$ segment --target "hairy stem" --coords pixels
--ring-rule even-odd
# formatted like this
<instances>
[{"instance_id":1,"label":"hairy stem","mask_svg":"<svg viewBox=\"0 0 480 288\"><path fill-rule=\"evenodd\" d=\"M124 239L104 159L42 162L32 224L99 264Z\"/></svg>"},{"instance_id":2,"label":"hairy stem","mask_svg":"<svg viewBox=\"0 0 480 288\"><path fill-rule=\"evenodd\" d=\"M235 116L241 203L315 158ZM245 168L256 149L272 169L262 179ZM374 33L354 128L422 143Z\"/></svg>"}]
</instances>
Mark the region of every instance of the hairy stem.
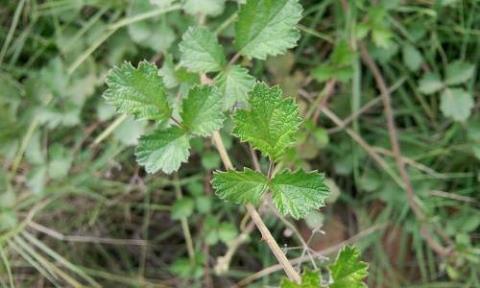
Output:
<instances>
[{"instance_id":1,"label":"hairy stem","mask_svg":"<svg viewBox=\"0 0 480 288\"><path fill-rule=\"evenodd\" d=\"M246 208L250 216L260 232L262 236L262 238L266 243L287 275L289 279L298 283L302 280L299 275L287 258L269 230L263 221L261 217L255 207L251 204L246 204ZM233 170L234 168L226 150L224 146L220 135L218 131L213 133L212 139L219 153L221 158L224 165L227 170Z\"/></svg>"}]
</instances>

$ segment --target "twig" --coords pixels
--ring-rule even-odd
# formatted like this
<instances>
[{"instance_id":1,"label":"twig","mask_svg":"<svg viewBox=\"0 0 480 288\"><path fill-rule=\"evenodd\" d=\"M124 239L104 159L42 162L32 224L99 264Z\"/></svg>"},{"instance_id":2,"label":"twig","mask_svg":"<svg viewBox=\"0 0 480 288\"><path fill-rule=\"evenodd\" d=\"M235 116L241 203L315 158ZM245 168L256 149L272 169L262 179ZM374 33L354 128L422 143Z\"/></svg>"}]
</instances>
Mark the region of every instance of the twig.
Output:
<instances>
[{"instance_id":1,"label":"twig","mask_svg":"<svg viewBox=\"0 0 480 288\"><path fill-rule=\"evenodd\" d=\"M349 128L345 128L345 132L358 144L364 149L367 153L380 167L380 168L384 169L387 174L392 177L392 178L399 186L403 188L403 183L400 178L396 175L384 160L383 158L379 156L369 144L359 135L352 129ZM335 124L339 127L345 127L344 122L334 113L326 107L322 107L322 112Z\"/></svg>"},{"instance_id":2,"label":"twig","mask_svg":"<svg viewBox=\"0 0 480 288\"><path fill-rule=\"evenodd\" d=\"M361 115L366 112L370 109L372 108L382 101L381 97L378 97L371 100L362 107L356 111L355 111L349 116L343 119L344 124L347 125L354 121L356 119ZM406 81L405 77L399 80L393 85L389 89L390 93L394 91L398 88ZM334 127L336 128L328 129L327 132L330 133L335 133L340 131L345 127Z\"/></svg>"},{"instance_id":3,"label":"twig","mask_svg":"<svg viewBox=\"0 0 480 288\"><path fill-rule=\"evenodd\" d=\"M187 217L183 217L180 219L181 223L182 229L186 243L187 250L191 264L194 265L195 263L195 253L192 239L187 219ZM182 199L183 197L179 181L178 174L176 173L174 177L175 181L174 187L177 200Z\"/></svg>"},{"instance_id":4,"label":"twig","mask_svg":"<svg viewBox=\"0 0 480 288\"><path fill-rule=\"evenodd\" d=\"M422 235L428 244L435 252L441 256L446 256L450 254L451 248L444 247L434 239L427 227L425 226L426 216L417 202L415 198L415 192L408 174L405 167L405 163L402 156L395 124L394 115L391 103L391 96L384 79L378 67L368 53L366 48L362 43L359 46L362 60L371 72L380 91L384 106L384 110L387 122L387 127L392 148L396 164L403 182L404 182L407 199L408 204L416 217L422 224L420 231Z\"/></svg>"},{"instance_id":5,"label":"twig","mask_svg":"<svg viewBox=\"0 0 480 288\"><path fill-rule=\"evenodd\" d=\"M245 230L238 236L228 244L228 249L224 256L219 256L215 265L214 270L217 275L221 275L227 272L229 269L232 258L239 247L247 241L251 232L255 229L255 224L252 220L247 226Z\"/></svg>"},{"instance_id":6,"label":"twig","mask_svg":"<svg viewBox=\"0 0 480 288\"><path fill-rule=\"evenodd\" d=\"M320 113L321 108L324 107L329 99L333 94L336 82L336 80L332 79L327 82L324 88L320 93L320 94L311 105L305 116L306 120L311 118L314 122L316 122Z\"/></svg>"},{"instance_id":7,"label":"twig","mask_svg":"<svg viewBox=\"0 0 480 288\"><path fill-rule=\"evenodd\" d=\"M246 204L247 211L260 232L262 236L262 238L266 243L284 270L287 275L289 279L299 283L301 279L299 275L287 258L272 235L255 208L252 204ZM212 139L219 153L221 158L224 165L227 170L231 170L234 168L226 150L224 146L220 135L218 131L213 133Z\"/></svg>"},{"instance_id":8,"label":"twig","mask_svg":"<svg viewBox=\"0 0 480 288\"><path fill-rule=\"evenodd\" d=\"M128 118L128 115L126 114L122 114L113 121L101 134L96 137L90 146L91 147L92 147L97 145L107 138L114 130Z\"/></svg>"},{"instance_id":9,"label":"twig","mask_svg":"<svg viewBox=\"0 0 480 288\"><path fill-rule=\"evenodd\" d=\"M53 229L44 226L33 221L28 222L28 227L29 227L37 231L47 235L57 240L62 241L72 242L89 243L97 243L115 245L125 245L146 246L148 241L137 239L124 239L104 238L92 236L67 235L65 235Z\"/></svg>"},{"instance_id":10,"label":"twig","mask_svg":"<svg viewBox=\"0 0 480 288\"><path fill-rule=\"evenodd\" d=\"M295 265L308 261L313 257L317 257L331 254L339 250L346 245L350 245L371 234L386 227L386 224L380 224L368 228L360 232L348 239L325 249L319 251L312 255L303 256L290 260L291 263ZM265 268L245 278L238 282L236 286L239 287L243 287L256 280L278 271L282 269L282 266L278 264Z\"/></svg>"}]
</instances>

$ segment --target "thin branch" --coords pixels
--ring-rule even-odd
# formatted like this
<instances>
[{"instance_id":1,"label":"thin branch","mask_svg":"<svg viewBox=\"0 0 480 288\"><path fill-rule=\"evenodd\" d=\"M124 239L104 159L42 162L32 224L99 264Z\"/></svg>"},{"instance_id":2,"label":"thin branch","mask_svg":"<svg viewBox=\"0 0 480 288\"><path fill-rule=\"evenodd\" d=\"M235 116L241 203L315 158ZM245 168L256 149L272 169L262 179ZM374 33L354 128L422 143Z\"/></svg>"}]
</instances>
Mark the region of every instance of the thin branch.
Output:
<instances>
[{"instance_id":1,"label":"thin branch","mask_svg":"<svg viewBox=\"0 0 480 288\"><path fill-rule=\"evenodd\" d=\"M243 244L248 240L249 236L255 227L255 224L252 220L247 226L243 232L228 244L228 249L226 253L222 256L217 257L216 264L214 270L217 275L221 275L225 273L229 270L230 264L232 259L239 247Z\"/></svg>"},{"instance_id":2,"label":"thin branch","mask_svg":"<svg viewBox=\"0 0 480 288\"><path fill-rule=\"evenodd\" d=\"M363 61L371 72L380 91L384 106L384 110L387 122L387 127L394 157L396 164L403 182L404 182L407 199L408 204L416 217L422 224L420 231L422 235L428 244L435 252L441 256L446 256L450 254L452 248L444 247L434 239L429 230L425 225L426 220L426 216L415 198L415 192L409 176L406 170L404 159L402 155L395 124L394 115L391 102L391 96L385 81L378 67L374 61L370 56L366 48L363 44L360 44L360 54Z\"/></svg>"},{"instance_id":3,"label":"thin branch","mask_svg":"<svg viewBox=\"0 0 480 288\"><path fill-rule=\"evenodd\" d=\"M387 226L386 224L380 224L368 228L362 231L348 239L325 249L316 252L315 254L311 255L302 256L291 260L290 262L295 265L303 263L310 260L312 256L313 257L319 257L331 254L336 252L346 245L350 245L357 242L361 239L379 230L381 230ZM275 272L282 270L282 266L278 264L265 268L245 278L238 282L236 286L239 287L244 287L249 284L258 279L266 276Z\"/></svg>"},{"instance_id":4,"label":"thin branch","mask_svg":"<svg viewBox=\"0 0 480 288\"><path fill-rule=\"evenodd\" d=\"M147 245L147 241L139 239L123 239L105 238L93 236L69 235L65 235L55 230L42 225L37 223L33 221L28 222L28 227L47 235L57 240L62 241L70 242L89 243L97 243L113 245L124 245L145 246Z\"/></svg>"},{"instance_id":5,"label":"thin branch","mask_svg":"<svg viewBox=\"0 0 480 288\"><path fill-rule=\"evenodd\" d=\"M193 266L195 263L195 254L193 242L188 222L187 217L183 217L180 219L181 223L182 229L186 243L186 246L190 261ZM179 181L178 174L176 173L174 177L175 182L174 186L175 190L176 198L178 200L182 199L183 197Z\"/></svg>"},{"instance_id":6,"label":"thin branch","mask_svg":"<svg viewBox=\"0 0 480 288\"><path fill-rule=\"evenodd\" d=\"M344 128L346 133L358 144L364 149L367 153L388 175L392 177L392 178L399 186L403 188L404 184L398 176L390 167L380 155L358 134L352 129L348 128ZM322 107L322 112L338 127L345 127L344 122L333 112L326 107Z\"/></svg>"},{"instance_id":7,"label":"thin branch","mask_svg":"<svg viewBox=\"0 0 480 288\"><path fill-rule=\"evenodd\" d=\"M290 280L300 283L301 279L300 276L289 261L267 227L263 221L261 217L255 208L252 204L246 204L247 211L260 232L262 236L262 238L267 244L279 263L281 265ZM218 131L213 133L212 139L219 153L221 158L224 165L227 170L233 170L233 165L224 146L220 135Z\"/></svg>"},{"instance_id":8,"label":"thin branch","mask_svg":"<svg viewBox=\"0 0 480 288\"><path fill-rule=\"evenodd\" d=\"M319 95L311 105L305 116L306 120L311 118L315 123L318 118L321 108L325 106L329 99L333 94L336 82L337 81L333 79L328 81L325 85L324 89L321 91Z\"/></svg>"}]
</instances>

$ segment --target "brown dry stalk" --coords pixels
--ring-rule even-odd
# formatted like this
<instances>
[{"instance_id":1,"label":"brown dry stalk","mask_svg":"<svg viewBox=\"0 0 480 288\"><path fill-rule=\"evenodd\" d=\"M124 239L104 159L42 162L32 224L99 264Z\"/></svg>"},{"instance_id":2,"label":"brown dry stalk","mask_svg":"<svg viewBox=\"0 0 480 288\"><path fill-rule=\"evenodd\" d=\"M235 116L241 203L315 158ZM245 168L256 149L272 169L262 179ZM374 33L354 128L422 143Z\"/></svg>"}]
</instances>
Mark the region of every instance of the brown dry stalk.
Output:
<instances>
[{"instance_id":1,"label":"brown dry stalk","mask_svg":"<svg viewBox=\"0 0 480 288\"><path fill-rule=\"evenodd\" d=\"M415 193L409 176L406 170L404 158L402 156L401 150L398 138L391 101L391 96L388 88L380 70L369 54L366 48L362 43L359 46L362 60L372 73L380 93L384 106L384 111L387 122L387 127L393 155L401 178L404 183L408 204L417 219L422 223L421 226L420 233L432 250L441 256L446 256L450 254L451 249L447 247L443 247L432 235L426 224L426 216L417 202L415 198ZM444 235L440 231L439 235Z\"/></svg>"},{"instance_id":2,"label":"brown dry stalk","mask_svg":"<svg viewBox=\"0 0 480 288\"><path fill-rule=\"evenodd\" d=\"M368 228L362 231L348 239L339 243L319 251L312 255L302 256L291 260L291 264L300 264L307 261L311 260L311 257L329 255L339 250L346 245L351 245L370 234L383 229L388 225L384 224L379 224ZM249 284L258 279L278 271L283 268L278 264L272 266L265 268L253 274L248 276L237 283L235 287L244 287Z\"/></svg>"}]
</instances>

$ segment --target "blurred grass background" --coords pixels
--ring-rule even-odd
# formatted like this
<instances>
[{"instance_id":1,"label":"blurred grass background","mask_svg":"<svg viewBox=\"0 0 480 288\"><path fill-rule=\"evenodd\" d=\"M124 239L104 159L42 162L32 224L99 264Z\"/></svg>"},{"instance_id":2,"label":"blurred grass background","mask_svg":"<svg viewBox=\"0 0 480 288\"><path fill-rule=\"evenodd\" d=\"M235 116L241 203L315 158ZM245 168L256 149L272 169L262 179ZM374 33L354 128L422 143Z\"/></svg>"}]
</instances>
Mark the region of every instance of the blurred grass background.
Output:
<instances>
[{"instance_id":1,"label":"blurred grass background","mask_svg":"<svg viewBox=\"0 0 480 288\"><path fill-rule=\"evenodd\" d=\"M177 45L185 29L201 20L221 32L221 39L230 53L237 1L211 0L106 0L0 1L0 283L2 287L222 287L230 287L263 268L277 263L255 231L236 252L226 273L218 275L213 267L239 234L243 211L214 197L209 184L212 169L221 169L220 160L208 139L194 142L192 156L176 176L148 175L134 162L133 149L137 137L151 126L125 117L115 118L113 109L102 100L104 76L110 68L125 61L135 63L146 58L167 71L178 54ZM286 95L296 97L308 119L297 146L288 157L289 163L326 172L333 195L325 208L296 223L268 213L264 217L280 243L288 249L290 258L320 251L327 257L345 242L357 245L370 265L369 287L480 287L479 227L480 223L480 124L477 65L480 55L480 3L473 0L357 1L305 0L299 45L285 56L244 63L257 78L281 86ZM368 59L378 68L390 98L403 161L414 192L414 201L424 215L415 215L404 178L397 169L378 81ZM252 166L248 148L228 137L228 121L223 138L238 165ZM249 287L276 287L282 273L269 273L251 282ZM189 260L186 245L191 240L196 253L193 265ZM188 230L180 224L182 217L188 217ZM319 257L312 265L321 265L326 261ZM177 77L188 78L188 74L177 71ZM305 252L303 241L307 241L310 248ZM167 50L174 58L164 57Z\"/></svg>"}]
</instances>

